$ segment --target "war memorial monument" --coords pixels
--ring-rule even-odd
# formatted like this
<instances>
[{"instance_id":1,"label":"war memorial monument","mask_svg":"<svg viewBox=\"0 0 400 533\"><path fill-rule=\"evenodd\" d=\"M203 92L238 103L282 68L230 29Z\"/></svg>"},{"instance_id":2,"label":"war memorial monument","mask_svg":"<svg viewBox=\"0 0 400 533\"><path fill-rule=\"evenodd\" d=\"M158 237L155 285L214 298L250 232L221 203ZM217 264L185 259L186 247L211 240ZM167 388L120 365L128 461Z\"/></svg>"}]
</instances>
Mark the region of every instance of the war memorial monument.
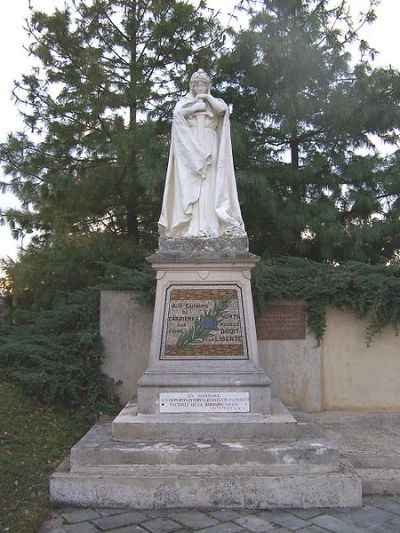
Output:
<instances>
[{"instance_id":1,"label":"war memorial monument","mask_svg":"<svg viewBox=\"0 0 400 533\"><path fill-rule=\"evenodd\" d=\"M232 155L228 107L225 102L212 96L210 78L201 69L192 75L188 94L176 104L173 117L170 154L159 226L160 234L158 251L147 259L156 271L157 285L151 345L147 369L139 380L137 400L130 402L112 422L96 424L72 449L70 456L50 478L50 497L55 504L106 507L126 507L140 509L171 507L224 508L329 507L357 506L361 504L361 480L347 461L340 458L337 448L315 426L297 420L271 392L271 382L259 364L256 332L250 283L251 273L259 258L248 251L248 241L239 207Z\"/></svg>"}]
</instances>

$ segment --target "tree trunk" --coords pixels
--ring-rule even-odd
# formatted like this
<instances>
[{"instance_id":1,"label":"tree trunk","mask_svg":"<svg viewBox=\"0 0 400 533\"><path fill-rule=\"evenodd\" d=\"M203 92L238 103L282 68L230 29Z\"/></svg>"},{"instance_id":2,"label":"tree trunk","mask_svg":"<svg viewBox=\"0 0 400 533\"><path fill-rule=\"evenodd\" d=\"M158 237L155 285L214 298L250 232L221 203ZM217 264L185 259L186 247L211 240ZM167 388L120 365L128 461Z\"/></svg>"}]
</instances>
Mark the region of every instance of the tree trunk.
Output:
<instances>
[{"instance_id":1,"label":"tree trunk","mask_svg":"<svg viewBox=\"0 0 400 533\"><path fill-rule=\"evenodd\" d=\"M136 243L138 243L139 237L139 228L137 210L135 202L131 202L126 205L126 228L128 237L132 239Z\"/></svg>"},{"instance_id":2,"label":"tree trunk","mask_svg":"<svg viewBox=\"0 0 400 533\"><path fill-rule=\"evenodd\" d=\"M128 155L128 165L127 172L128 186L127 188L128 192L126 200L127 204L126 208L127 222L126 227L128 236L137 244L139 240L139 228L137 206L139 194L137 163L137 67L137 0L132 0L131 6L128 14L129 18L130 56L130 83L128 91L129 115L130 152Z\"/></svg>"},{"instance_id":3,"label":"tree trunk","mask_svg":"<svg viewBox=\"0 0 400 533\"><path fill-rule=\"evenodd\" d=\"M291 164L293 168L298 169L299 167L299 143L297 135L294 133L291 138L289 143L290 147L291 155Z\"/></svg>"}]
</instances>

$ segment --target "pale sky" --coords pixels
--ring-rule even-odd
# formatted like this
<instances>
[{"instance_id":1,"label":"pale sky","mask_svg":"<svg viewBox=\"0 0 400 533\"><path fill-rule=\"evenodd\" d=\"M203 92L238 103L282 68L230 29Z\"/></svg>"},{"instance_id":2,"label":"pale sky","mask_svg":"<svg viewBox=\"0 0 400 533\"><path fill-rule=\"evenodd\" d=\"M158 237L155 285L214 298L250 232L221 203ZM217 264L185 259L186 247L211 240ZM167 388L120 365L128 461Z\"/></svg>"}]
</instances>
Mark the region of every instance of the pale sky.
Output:
<instances>
[{"instance_id":1,"label":"pale sky","mask_svg":"<svg viewBox=\"0 0 400 533\"><path fill-rule=\"evenodd\" d=\"M8 132L17 130L21 124L10 96L13 85L13 80L19 78L21 74L29 71L29 58L23 46L26 41L25 33L23 29L25 19L28 14L28 0L3 0L0 4L0 63L1 67L0 90L0 142L4 141ZM400 16L400 0L381 0L381 4L377 9L377 21L364 29L362 35L370 44L380 52L375 61L375 66L386 66L391 65L400 70L400 34L398 27ZM22 244L14 240L7 226L2 226L0 230L0 257L16 257L18 247ZM64 0L30 0L35 8L50 11L59 6L63 6ZM0 211L7 207L18 206L18 200L10 194L0 194ZM232 4L231 0L209 0L209 6L226 10ZM355 12L365 9L368 5L368 0L351 0L351 5ZM0 179L2 182L4 178L0 169Z\"/></svg>"}]
</instances>

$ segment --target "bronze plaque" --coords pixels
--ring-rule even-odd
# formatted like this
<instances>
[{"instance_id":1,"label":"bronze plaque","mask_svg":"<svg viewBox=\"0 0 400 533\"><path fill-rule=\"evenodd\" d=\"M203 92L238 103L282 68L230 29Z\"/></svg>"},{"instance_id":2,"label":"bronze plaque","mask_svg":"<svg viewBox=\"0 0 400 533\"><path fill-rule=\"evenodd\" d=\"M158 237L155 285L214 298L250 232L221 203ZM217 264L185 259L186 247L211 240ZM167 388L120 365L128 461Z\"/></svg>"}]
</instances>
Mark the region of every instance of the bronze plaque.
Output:
<instances>
[{"instance_id":1,"label":"bronze plaque","mask_svg":"<svg viewBox=\"0 0 400 533\"><path fill-rule=\"evenodd\" d=\"M257 321L257 335L259 340L277 340L304 339L306 336L306 310L304 304L267 304L262 314Z\"/></svg>"},{"instance_id":2,"label":"bronze plaque","mask_svg":"<svg viewBox=\"0 0 400 533\"><path fill-rule=\"evenodd\" d=\"M173 285L167 289L161 346L160 359L247 359L248 355L244 321L241 288L235 285Z\"/></svg>"}]
</instances>

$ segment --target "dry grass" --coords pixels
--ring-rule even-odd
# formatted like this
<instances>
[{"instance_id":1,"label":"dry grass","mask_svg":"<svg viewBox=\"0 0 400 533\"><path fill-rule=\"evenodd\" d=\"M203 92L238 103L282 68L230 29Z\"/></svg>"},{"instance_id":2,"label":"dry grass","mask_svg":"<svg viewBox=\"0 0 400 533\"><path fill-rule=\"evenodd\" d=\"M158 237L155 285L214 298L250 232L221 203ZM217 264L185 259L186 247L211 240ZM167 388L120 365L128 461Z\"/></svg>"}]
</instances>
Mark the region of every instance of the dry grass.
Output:
<instances>
[{"instance_id":1,"label":"dry grass","mask_svg":"<svg viewBox=\"0 0 400 533\"><path fill-rule=\"evenodd\" d=\"M48 477L67 453L71 447L90 426L85 413L55 410L42 404L28 395L17 385L9 381L5 370L0 369L0 531L12 533L37 532L40 525L48 516L51 510L48 498Z\"/></svg>"}]
</instances>

